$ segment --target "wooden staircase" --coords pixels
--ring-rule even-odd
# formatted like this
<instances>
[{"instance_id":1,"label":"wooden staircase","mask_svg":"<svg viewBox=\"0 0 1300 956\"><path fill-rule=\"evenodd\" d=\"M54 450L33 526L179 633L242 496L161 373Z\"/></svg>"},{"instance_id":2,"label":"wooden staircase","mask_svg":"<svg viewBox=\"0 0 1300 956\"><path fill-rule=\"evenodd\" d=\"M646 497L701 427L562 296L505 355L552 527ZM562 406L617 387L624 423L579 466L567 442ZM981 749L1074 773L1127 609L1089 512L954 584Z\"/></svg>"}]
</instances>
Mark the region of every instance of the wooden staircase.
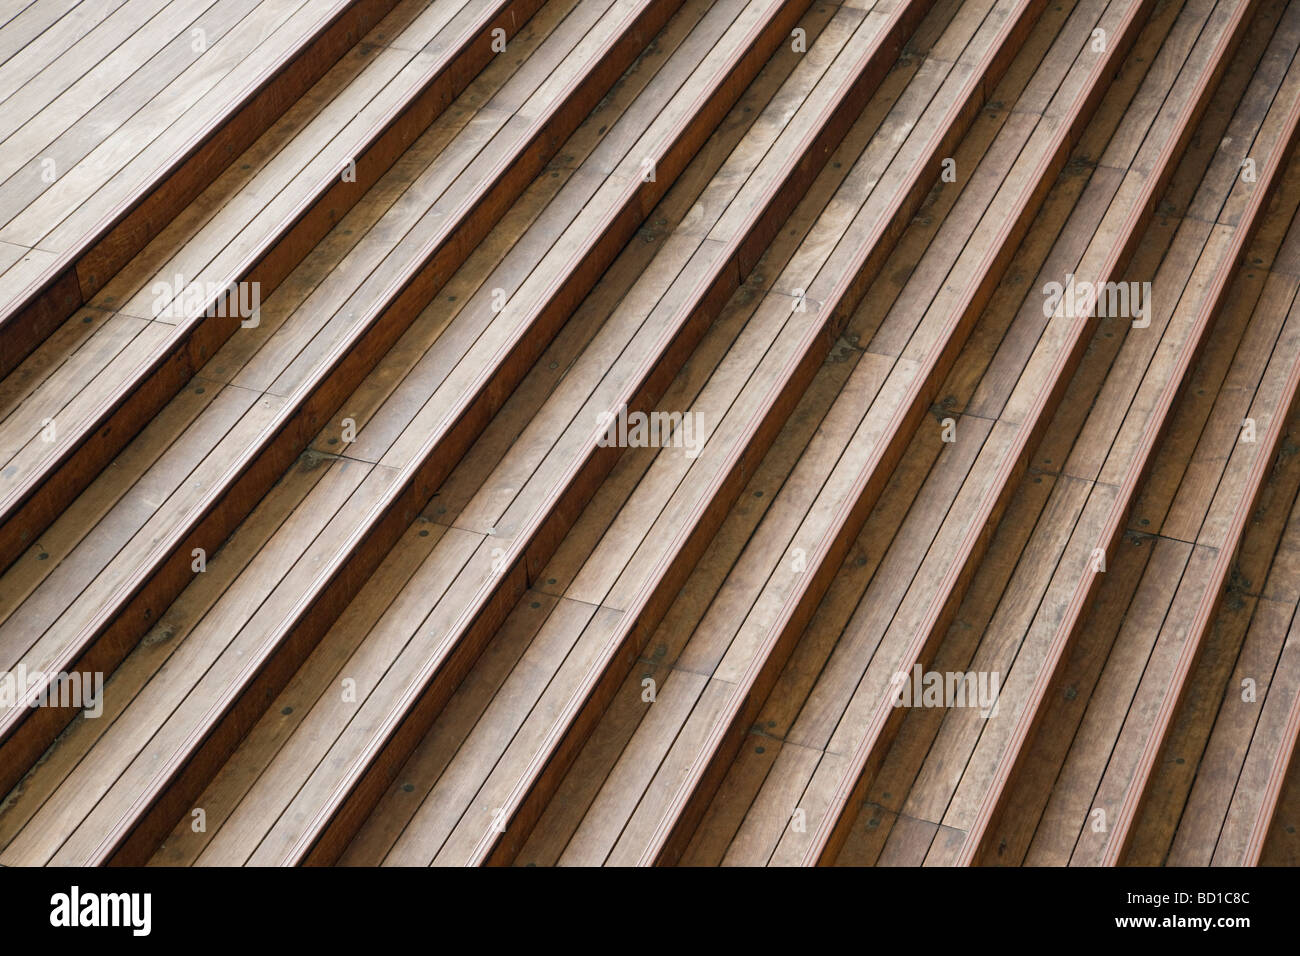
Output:
<instances>
[{"instance_id":1,"label":"wooden staircase","mask_svg":"<svg viewBox=\"0 0 1300 956\"><path fill-rule=\"evenodd\" d=\"M871 0L858 4L769 0L118 0L33 0L0 27L0 666L22 693L0 705L0 865L1242 865L1295 863L1300 816L1300 404L1300 0ZM103 684L93 702L66 693Z\"/></svg>"}]
</instances>

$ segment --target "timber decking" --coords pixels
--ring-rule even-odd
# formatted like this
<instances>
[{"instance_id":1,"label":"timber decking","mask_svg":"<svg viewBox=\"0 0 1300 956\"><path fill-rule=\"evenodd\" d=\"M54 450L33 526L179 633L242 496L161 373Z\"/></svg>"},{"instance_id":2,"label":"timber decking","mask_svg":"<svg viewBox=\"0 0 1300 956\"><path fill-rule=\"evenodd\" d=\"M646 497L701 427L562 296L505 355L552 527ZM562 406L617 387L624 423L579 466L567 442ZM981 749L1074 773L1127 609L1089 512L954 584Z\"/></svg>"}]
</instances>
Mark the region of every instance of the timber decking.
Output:
<instances>
[{"instance_id":1,"label":"timber decking","mask_svg":"<svg viewBox=\"0 0 1300 956\"><path fill-rule=\"evenodd\" d=\"M0 863L185 865L1290 864L1300 857L1300 660L1295 653L1300 494L1300 219L1300 0L878 0L849 4L763 0L32 0L0 18L0 671L39 673L36 693L67 690L64 673L107 678L101 700L16 701L0 712ZM999 680L992 701L898 699L924 674ZM1100 299L1051 296L1052 285L1101 287Z\"/></svg>"}]
</instances>

